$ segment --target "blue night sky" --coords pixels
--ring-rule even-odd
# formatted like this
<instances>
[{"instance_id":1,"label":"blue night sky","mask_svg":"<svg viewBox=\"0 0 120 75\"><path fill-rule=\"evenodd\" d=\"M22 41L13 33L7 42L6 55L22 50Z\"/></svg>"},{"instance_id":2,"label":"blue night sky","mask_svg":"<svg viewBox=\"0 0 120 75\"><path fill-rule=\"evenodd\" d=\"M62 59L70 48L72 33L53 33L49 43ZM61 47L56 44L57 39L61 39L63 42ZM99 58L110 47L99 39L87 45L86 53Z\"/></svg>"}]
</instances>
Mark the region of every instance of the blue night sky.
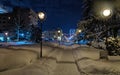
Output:
<instances>
[{"instance_id":1,"label":"blue night sky","mask_svg":"<svg viewBox=\"0 0 120 75\"><path fill-rule=\"evenodd\" d=\"M37 12L42 11L46 12L47 16L46 20L45 21L43 26L43 30L51 30L59 28L62 28L63 30L63 32L68 33L69 31L69 29L75 29L77 26L78 21L81 19L81 15L82 11L81 6L82 8L81 3L82 5L82 0L2 0L0 1L9 6L18 6L31 8L35 11Z\"/></svg>"}]
</instances>

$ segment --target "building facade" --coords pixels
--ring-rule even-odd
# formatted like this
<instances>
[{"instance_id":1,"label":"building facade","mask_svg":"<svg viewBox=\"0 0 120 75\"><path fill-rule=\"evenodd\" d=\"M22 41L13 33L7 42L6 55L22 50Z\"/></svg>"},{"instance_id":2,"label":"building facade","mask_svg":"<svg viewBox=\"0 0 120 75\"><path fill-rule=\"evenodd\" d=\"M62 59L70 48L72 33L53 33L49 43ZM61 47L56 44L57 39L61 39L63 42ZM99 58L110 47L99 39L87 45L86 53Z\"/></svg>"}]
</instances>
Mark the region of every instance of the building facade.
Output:
<instances>
[{"instance_id":1,"label":"building facade","mask_svg":"<svg viewBox=\"0 0 120 75\"><path fill-rule=\"evenodd\" d=\"M32 9L26 8L15 7L11 13L8 13L0 14L0 33L8 32L10 36L16 38L18 36L19 39L21 34L24 35L22 34L27 35L28 35L28 34L31 30L31 25L37 25L38 21L37 13L35 13Z\"/></svg>"}]
</instances>

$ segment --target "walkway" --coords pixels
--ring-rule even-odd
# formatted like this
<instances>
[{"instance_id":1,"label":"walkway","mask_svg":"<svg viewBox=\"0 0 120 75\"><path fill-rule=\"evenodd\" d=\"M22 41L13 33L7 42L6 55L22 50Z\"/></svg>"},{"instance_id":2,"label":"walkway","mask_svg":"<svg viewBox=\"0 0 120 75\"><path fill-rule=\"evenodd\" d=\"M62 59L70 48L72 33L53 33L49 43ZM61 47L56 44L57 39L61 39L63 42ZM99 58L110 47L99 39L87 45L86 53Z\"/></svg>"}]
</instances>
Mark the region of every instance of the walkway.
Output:
<instances>
[{"instance_id":1,"label":"walkway","mask_svg":"<svg viewBox=\"0 0 120 75\"><path fill-rule=\"evenodd\" d=\"M57 50L55 51L59 51L60 54L57 55L57 65L55 71L54 69L54 74L52 75L80 75L80 72L79 72L76 64L75 61L73 53L73 50Z\"/></svg>"}]
</instances>

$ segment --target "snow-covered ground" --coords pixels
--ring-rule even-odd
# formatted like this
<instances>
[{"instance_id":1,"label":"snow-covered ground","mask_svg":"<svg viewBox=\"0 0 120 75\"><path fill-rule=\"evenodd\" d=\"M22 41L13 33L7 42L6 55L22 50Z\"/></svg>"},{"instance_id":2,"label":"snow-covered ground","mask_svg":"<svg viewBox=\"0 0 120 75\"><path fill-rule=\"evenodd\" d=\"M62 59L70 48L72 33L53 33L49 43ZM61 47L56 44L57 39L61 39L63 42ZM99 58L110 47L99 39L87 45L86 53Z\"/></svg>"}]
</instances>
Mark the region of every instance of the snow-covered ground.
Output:
<instances>
[{"instance_id":1,"label":"snow-covered ground","mask_svg":"<svg viewBox=\"0 0 120 75\"><path fill-rule=\"evenodd\" d=\"M92 47L78 45L68 46L59 45L54 43L49 43L45 44L44 42L43 51L43 57L42 59L38 59L40 51L40 49L39 45L17 46L12 46L8 48L0 48L0 75L120 75L120 56L116 56L112 57L109 56L109 60L100 60L99 57L99 52L101 51Z\"/></svg>"},{"instance_id":2,"label":"snow-covered ground","mask_svg":"<svg viewBox=\"0 0 120 75\"><path fill-rule=\"evenodd\" d=\"M76 58L78 58L77 61L77 63L81 71L86 74L91 75L120 75L120 56L108 56L109 60L101 59L99 59L99 50L92 48L78 48L82 50L76 50Z\"/></svg>"},{"instance_id":3,"label":"snow-covered ground","mask_svg":"<svg viewBox=\"0 0 120 75\"><path fill-rule=\"evenodd\" d=\"M33 49L32 47L28 47L22 46L24 47L17 47L5 48L7 49L3 48L0 48L0 75L52 75L52 70L55 68L56 62L55 60L43 58L44 59L38 59L39 52L39 48L37 47ZM44 55L48 53L46 52L44 52ZM43 48L46 49L48 49L48 47Z\"/></svg>"}]
</instances>

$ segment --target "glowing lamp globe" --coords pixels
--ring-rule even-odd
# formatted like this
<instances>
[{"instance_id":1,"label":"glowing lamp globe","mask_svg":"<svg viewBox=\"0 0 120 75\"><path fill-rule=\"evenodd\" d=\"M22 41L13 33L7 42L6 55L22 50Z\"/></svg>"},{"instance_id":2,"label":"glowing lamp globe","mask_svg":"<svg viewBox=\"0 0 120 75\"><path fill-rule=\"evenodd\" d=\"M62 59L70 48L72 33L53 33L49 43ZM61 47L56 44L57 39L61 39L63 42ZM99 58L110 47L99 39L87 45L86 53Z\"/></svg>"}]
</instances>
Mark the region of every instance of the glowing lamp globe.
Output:
<instances>
[{"instance_id":1,"label":"glowing lamp globe","mask_svg":"<svg viewBox=\"0 0 120 75\"><path fill-rule=\"evenodd\" d=\"M41 21L42 20L45 18L45 14L43 12L39 12L38 15Z\"/></svg>"},{"instance_id":2,"label":"glowing lamp globe","mask_svg":"<svg viewBox=\"0 0 120 75\"><path fill-rule=\"evenodd\" d=\"M59 33L62 31L58 30L58 34Z\"/></svg>"},{"instance_id":3,"label":"glowing lamp globe","mask_svg":"<svg viewBox=\"0 0 120 75\"><path fill-rule=\"evenodd\" d=\"M79 33L83 32L81 31L83 30L78 30Z\"/></svg>"},{"instance_id":4,"label":"glowing lamp globe","mask_svg":"<svg viewBox=\"0 0 120 75\"><path fill-rule=\"evenodd\" d=\"M110 16L111 12L111 10L110 9L106 9L103 11L103 15L107 17L108 16Z\"/></svg>"}]
</instances>

